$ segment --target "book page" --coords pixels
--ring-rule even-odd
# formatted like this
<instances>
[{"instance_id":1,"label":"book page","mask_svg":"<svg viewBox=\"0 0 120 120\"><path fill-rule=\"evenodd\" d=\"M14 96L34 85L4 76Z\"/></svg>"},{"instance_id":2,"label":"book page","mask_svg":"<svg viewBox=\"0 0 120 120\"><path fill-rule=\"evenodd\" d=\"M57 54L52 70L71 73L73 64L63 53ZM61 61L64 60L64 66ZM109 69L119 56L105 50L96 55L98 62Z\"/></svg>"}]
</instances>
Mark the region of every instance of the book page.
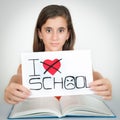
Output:
<instances>
[{"instance_id":1,"label":"book page","mask_svg":"<svg viewBox=\"0 0 120 120\"><path fill-rule=\"evenodd\" d=\"M12 118L16 117L14 118L25 117L30 117L45 116L43 115L50 116L60 116L61 112L60 114L61 111L60 110L59 101L54 97L46 97L42 98L32 98L28 99L25 101L15 105L13 109L10 117Z\"/></svg>"},{"instance_id":2,"label":"book page","mask_svg":"<svg viewBox=\"0 0 120 120\"><path fill-rule=\"evenodd\" d=\"M106 116L113 115L109 108L101 101L96 98L92 97L93 96L82 95L78 95L76 96L66 96L62 97L60 103L61 103L62 113L65 117L66 114L81 115L86 115L91 116L89 115L94 115L98 116L96 115L103 116L101 115Z\"/></svg>"}]
</instances>

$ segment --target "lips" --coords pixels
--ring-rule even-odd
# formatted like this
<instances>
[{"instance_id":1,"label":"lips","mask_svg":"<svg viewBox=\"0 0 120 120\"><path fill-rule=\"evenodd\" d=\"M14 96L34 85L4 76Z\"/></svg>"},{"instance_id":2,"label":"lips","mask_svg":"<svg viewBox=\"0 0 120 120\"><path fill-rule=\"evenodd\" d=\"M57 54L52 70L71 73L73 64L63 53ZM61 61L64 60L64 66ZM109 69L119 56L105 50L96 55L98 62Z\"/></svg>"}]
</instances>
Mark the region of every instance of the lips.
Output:
<instances>
[{"instance_id":1,"label":"lips","mask_svg":"<svg viewBox=\"0 0 120 120\"><path fill-rule=\"evenodd\" d=\"M58 43L51 43L52 46L58 46L60 44Z\"/></svg>"}]
</instances>

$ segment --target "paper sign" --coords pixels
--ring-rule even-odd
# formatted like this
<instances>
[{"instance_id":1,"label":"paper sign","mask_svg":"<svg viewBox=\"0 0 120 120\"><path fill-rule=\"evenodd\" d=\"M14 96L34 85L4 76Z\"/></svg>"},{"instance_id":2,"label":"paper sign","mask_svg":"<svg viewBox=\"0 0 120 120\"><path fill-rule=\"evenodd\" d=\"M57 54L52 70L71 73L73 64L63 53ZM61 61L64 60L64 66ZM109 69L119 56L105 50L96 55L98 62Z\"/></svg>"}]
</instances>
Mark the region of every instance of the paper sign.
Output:
<instances>
[{"instance_id":1,"label":"paper sign","mask_svg":"<svg viewBox=\"0 0 120 120\"><path fill-rule=\"evenodd\" d=\"M27 88L31 90L31 96L29 97L40 97L57 96L70 95L89 94L94 93L90 90L89 85L89 83L93 81L92 70L91 56L91 52L88 50L83 50L79 51L75 50L73 51L68 51L48 52L41 52L23 53L22 56L22 79L23 85Z\"/></svg>"}]
</instances>

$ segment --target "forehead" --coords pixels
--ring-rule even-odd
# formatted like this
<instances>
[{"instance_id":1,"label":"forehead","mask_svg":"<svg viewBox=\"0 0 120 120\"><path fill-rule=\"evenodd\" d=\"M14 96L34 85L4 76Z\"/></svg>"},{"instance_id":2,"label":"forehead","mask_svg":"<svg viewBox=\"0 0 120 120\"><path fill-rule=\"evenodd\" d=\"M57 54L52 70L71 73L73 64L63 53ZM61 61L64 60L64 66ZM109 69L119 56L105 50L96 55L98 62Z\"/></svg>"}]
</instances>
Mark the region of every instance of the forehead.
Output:
<instances>
[{"instance_id":1,"label":"forehead","mask_svg":"<svg viewBox=\"0 0 120 120\"><path fill-rule=\"evenodd\" d=\"M43 26L46 27L67 27L67 22L65 18L60 16L52 18L47 19L47 20Z\"/></svg>"}]
</instances>

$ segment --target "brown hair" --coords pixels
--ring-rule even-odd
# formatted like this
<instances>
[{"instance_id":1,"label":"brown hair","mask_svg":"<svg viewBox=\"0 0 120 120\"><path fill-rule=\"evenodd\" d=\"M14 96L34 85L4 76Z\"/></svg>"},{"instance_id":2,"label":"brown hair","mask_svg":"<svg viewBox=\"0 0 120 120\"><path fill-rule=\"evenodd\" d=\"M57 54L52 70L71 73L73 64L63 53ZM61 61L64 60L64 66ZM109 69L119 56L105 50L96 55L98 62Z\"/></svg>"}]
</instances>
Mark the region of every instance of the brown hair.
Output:
<instances>
[{"instance_id":1,"label":"brown hair","mask_svg":"<svg viewBox=\"0 0 120 120\"><path fill-rule=\"evenodd\" d=\"M53 18L59 16L61 16L65 18L67 22L68 31L70 32L70 36L68 40L67 40L63 46L63 50L73 50L74 48L75 39L75 35L74 28L73 28L71 16L69 11L65 6L59 5L49 5L44 8L42 10L38 17L34 33L33 49L33 52L45 51L45 47L43 41L39 38L38 33L38 28L41 32L41 29L42 25L46 23L46 22L49 18Z\"/></svg>"}]
</instances>

